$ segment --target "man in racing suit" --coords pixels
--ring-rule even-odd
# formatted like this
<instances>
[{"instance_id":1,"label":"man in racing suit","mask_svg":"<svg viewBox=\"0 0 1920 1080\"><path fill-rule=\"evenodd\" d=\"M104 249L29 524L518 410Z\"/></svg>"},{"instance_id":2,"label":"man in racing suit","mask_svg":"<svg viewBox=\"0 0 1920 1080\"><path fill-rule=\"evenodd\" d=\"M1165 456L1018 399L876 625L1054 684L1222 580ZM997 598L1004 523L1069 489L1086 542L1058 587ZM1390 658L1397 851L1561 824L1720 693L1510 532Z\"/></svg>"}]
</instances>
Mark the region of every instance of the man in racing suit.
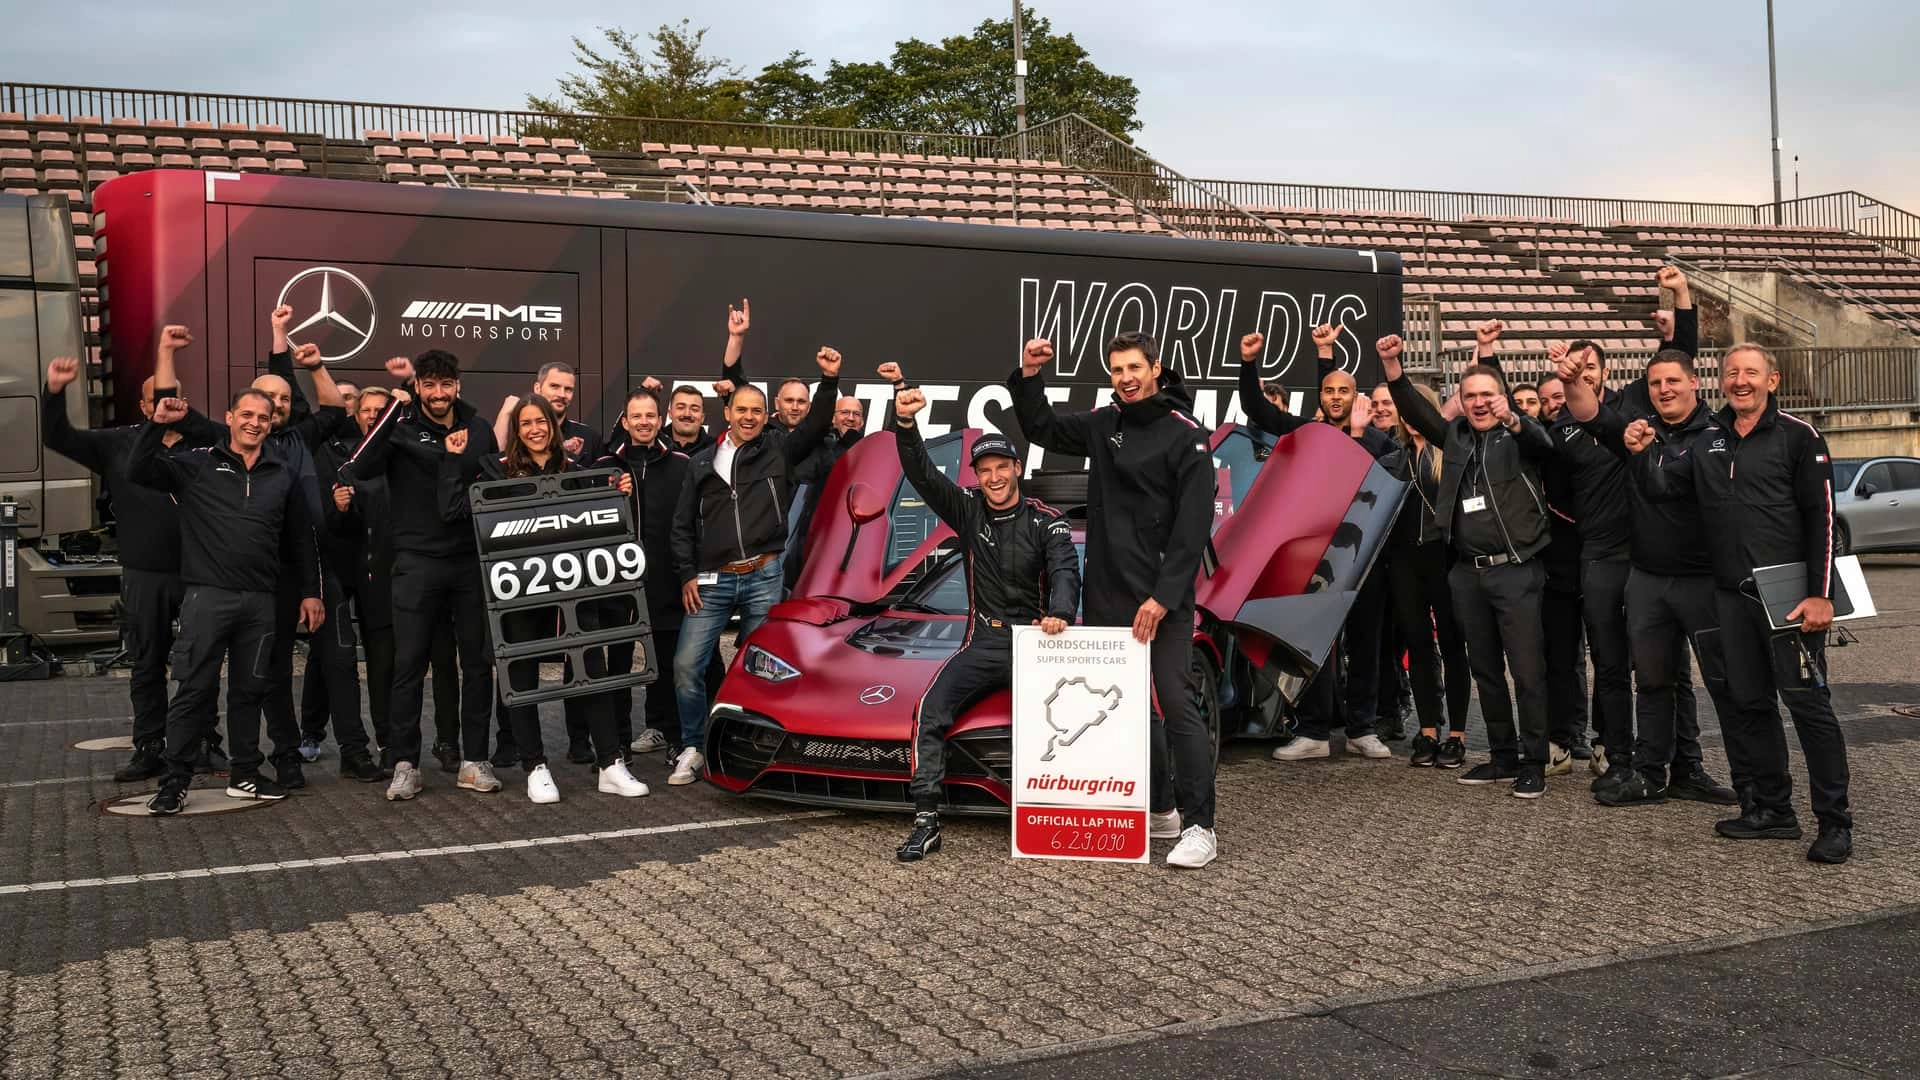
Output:
<instances>
[{"instance_id":1,"label":"man in racing suit","mask_svg":"<svg viewBox=\"0 0 1920 1080\"><path fill-rule=\"evenodd\" d=\"M944 776L947 733L962 712L989 694L1010 685L1012 626L1036 624L1050 634L1063 632L1076 618L1080 591L1078 563L1069 521L1058 511L1020 494L1021 461L1011 440L994 433L976 439L970 456L980 487L964 489L943 474L928 457L913 417L927 405L925 395L904 383L898 365L888 363L878 373L897 387L893 427L903 474L935 514L957 534L964 555L970 602L968 629L962 646L942 667L915 711L910 789L917 810L912 832L895 854L900 861L917 861L940 850L941 836L938 809Z\"/></svg>"}]
</instances>

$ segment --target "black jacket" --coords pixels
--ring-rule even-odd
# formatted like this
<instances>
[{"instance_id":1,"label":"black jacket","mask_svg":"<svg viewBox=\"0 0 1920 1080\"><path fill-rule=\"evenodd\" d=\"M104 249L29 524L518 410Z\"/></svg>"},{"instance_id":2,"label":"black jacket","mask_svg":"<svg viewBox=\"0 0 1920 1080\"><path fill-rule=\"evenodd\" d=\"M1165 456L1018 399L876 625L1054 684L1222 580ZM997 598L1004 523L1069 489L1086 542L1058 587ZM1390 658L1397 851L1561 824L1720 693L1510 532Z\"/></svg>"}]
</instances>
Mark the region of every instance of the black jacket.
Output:
<instances>
[{"instance_id":1,"label":"black jacket","mask_svg":"<svg viewBox=\"0 0 1920 1080\"><path fill-rule=\"evenodd\" d=\"M1632 561L1635 566L1650 573L1666 576L1696 576L1711 573L1701 509L1695 500L1658 501L1644 497L1634 484L1632 494ZM1625 447L1624 431L1636 419L1647 419L1655 431L1656 447L1671 447L1678 453L1715 422L1711 410L1703 403L1696 404L1692 413L1678 424L1668 425L1650 407L1643 413L1633 411L1625 393L1612 403L1603 403L1596 417L1584 423L1587 430L1631 471L1632 455Z\"/></svg>"},{"instance_id":2,"label":"black jacket","mask_svg":"<svg viewBox=\"0 0 1920 1080\"><path fill-rule=\"evenodd\" d=\"M1435 517L1435 509L1438 497L1439 483L1431 464L1436 451L1431 443L1417 449L1410 446L1401 446L1402 463L1397 475L1410 482L1412 498L1405 503L1395 522L1391 538L1400 546L1409 547L1427 543L1446 541L1445 531Z\"/></svg>"},{"instance_id":3,"label":"black jacket","mask_svg":"<svg viewBox=\"0 0 1920 1080\"><path fill-rule=\"evenodd\" d=\"M42 438L45 446L101 476L112 504L119 546L118 557L122 566L156 573L179 574L182 560L178 508L172 494L133 481L129 454L141 432L139 425L100 429L75 429L68 418L65 395L46 392L43 386L42 409ZM194 445L183 438L173 449L183 451Z\"/></svg>"},{"instance_id":4,"label":"black jacket","mask_svg":"<svg viewBox=\"0 0 1920 1080\"><path fill-rule=\"evenodd\" d=\"M385 474L388 482L394 551L439 558L478 559L470 518L463 516L450 519L443 514L441 476L446 436L461 427L469 432L468 453L478 457L499 454L492 428L465 400L455 400L448 426L437 424L423 410L395 398L339 474L357 479Z\"/></svg>"},{"instance_id":5,"label":"black jacket","mask_svg":"<svg viewBox=\"0 0 1920 1080\"><path fill-rule=\"evenodd\" d=\"M145 423L131 451L131 471L135 481L172 494L179 503L182 550L181 577L184 584L251 592L276 593L283 569L302 588L301 596L320 599L323 579L299 476L273 445L264 446L251 469L225 445L169 453L163 446L164 427Z\"/></svg>"},{"instance_id":6,"label":"black jacket","mask_svg":"<svg viewBox=\"0 0 1920 1080\"><path fill-rule=\"evenodd\" d=\"M738 448L732 467L732 484L720 478L714 467L717 444L692 456L689 474L675 512L672 542L675 568L682 584L726 564L784 550L795 485L794 472L827 434L838 389L838 378L825 378L819 383L806 418L791 436L768 424L754 440Z\"/></svg>"},{"instance_id":7,"label":"black jacket","mask_svg":"<svg viewBox=\"0 0 1920 1080\"><path fill-rule=\"evenodd\" d=\"M313 450L313 463L321 510L317 535L321 557L333 577L358 592L367 562L367 518L357 492L345 511L339 510L333 496L334 485L346 483L340 479L340 470L352 456L359 440L346 434L338 434Z\"/></svg>"},{"instance_id":8,"label":"black jacket","mask_svg":"<svg viewBox=\"0 0 1920 1080\"><path fill-rule=\"evenodd\" d=\"M1524 560L1539 554L1549 542L1548 508L1542 495L1539 467L1555 453L1544 428L1534 419L1520 415L1518 434L1499 426L1487 433L1476 432L1465 415L1448 422L1404 375L1389 384L1390 393L1403 420L1431 443L1442 447L1444 461L1433 513L1460 555L1501 554ZM1457 503L1468 462L1477 462L1502 543L1496 551L1468 551L1457 534Z\"/></svg>"},{"instance_id":9,"label":"black jacket","mask_svg":"<svg viewBox=\"0 0 1920 1080\"><path fill-rule=\"evenodd\" d=\"M652 628L679 624L683 611L672 546L674 517L692 460L660 438L653 443L646 446L630 443L594 463L594 468L623 468L631 475L642 549L647 563L645 582Z\"/></svg>"},{"instance_id":10,"label":"black jacket","mask_svg":"<svg viewBox=\"0 0 1920 1080\"><path fill-rule=\"evenodd\" d=\"M933 512L956 533L964 553L971 616L969 636L979 625L1026 626L1048 615L1073 623L1077 617L1080 597L1079 558L1072 541L1070 522L1058 511L1034 499L1025 499L1005 510L992 510L980 488L960 488L930 461L915 423L895 421L897 453L905 476Z\"/></svg>"},{"instance_id":11,"label":"black jacket","mask_svg":"<svg viewBox=\"0 0 1920 1080\"><path fill-rule=\"evenodd\" d=\"M590 467L607 453L601 435L589 426L571 417L565 417L561 422L560 442L563 443L574 438L580 438L583 443L582 450L577 454L569 455L576 464L583 468Z\"/></svg>"},{"instance_id":12,"label":"black jacket","mask_svg":"<svg viewBox=\"0 0 1920 1080\"><path fill-rule=\"evenodd\" d=\"M394 558L391 509L387 480L383 473L353 480L352 512L364 527L364 560L355 570L356 602L363 629L383 629L393 626L392 588L391 584Z\"/></svg>"},{"instance_id":13,"label":"black jacket","mask_svg":"<svg viewBox=\"0 0 1920 1080\"><path fill-rule=\"evenodd\" d=\"M1057 412L1045 397L1044 376L1025 377L1019 368L1008 378L1016 420L1029 442L1062 455L1089 459L1088 529L1084 573L1088 621L1099 626L1127 618L1150 596L1172 613L1192 609L1196 579L1211 536L1216 481L1208 431L1191 415L1189 398L1177 372L1164 367L1160 393L1139 403L1113 403L1090 412Z\"/></svg>"},{"instance_id":14,"label":"black jacket","mask_svg":"<svg viewBox=\"0 0 1920 1080\"><path fill-rule=\"evenodd\" d=\"M1808 570L1807 596L1832 597L1833 526L1831 461L1825 440L1810 424L1781 410L1772 396L1753 429L1744 438L1738 434L1731 405L1718 410L1709 426L1694 433L1686 443L1657 444L1636 457L1633 474L1645 496L1657 500L1688 499L1696 500L1705 524L1705 543L1717 587L1736 590L1759 567L1804 561Z\"/></svg>"}]
</instances>

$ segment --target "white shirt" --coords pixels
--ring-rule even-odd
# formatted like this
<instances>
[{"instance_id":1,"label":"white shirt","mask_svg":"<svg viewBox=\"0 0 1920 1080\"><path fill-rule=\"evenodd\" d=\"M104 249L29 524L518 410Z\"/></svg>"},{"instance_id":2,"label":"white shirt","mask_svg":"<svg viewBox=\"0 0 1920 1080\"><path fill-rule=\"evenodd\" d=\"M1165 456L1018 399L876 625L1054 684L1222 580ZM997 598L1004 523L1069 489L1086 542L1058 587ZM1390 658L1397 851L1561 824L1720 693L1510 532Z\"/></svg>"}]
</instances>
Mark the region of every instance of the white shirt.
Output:
<instances>
[{"instance_id":1,"label":"white shirt","mask_svg":"<svg viewBox=\"0 0 1920 1080\"><path fill-rule=\"evenodd\" d=\"M716 445L714 461L715 472L724 483L732 486L732 469L738 448L734 442L730 430L720 440Z\"/></svg>"}]
</instances>

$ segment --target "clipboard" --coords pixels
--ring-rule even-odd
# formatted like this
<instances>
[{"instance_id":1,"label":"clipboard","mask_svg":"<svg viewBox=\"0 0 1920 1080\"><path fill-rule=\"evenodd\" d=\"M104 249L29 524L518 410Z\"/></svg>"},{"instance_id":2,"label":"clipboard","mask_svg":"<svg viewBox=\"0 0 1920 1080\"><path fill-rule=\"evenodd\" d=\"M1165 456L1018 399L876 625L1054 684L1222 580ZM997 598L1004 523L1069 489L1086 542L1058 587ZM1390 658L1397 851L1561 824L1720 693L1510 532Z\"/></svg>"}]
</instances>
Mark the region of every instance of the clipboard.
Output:
<instances>
[{"instance_id":1,"label":"clipboard","mask_svg":"<svg viewBox=\"0 0 1920 1080\"><path fill-rule=\"evenodd\" d=\"M1787 616L1806 596L1807 569L1805 561L1754 568L1752 580L1760 601L1765 609L1771 628L1775 630L1798 629L1798 620L1789 621ZM1832 597L1835 622L1849 621L1876 616L1877 612L1857 556L1847 555L1834 560Z\"/></svg>"}]
</instances>

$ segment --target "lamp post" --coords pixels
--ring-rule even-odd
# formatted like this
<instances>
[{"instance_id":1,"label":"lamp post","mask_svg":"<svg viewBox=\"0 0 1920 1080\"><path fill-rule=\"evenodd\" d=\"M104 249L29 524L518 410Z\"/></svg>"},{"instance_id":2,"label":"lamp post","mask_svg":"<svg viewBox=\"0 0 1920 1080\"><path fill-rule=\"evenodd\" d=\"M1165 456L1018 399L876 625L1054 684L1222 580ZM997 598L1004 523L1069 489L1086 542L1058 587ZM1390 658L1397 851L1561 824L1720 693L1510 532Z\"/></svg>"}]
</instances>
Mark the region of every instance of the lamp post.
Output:
<instances>
[{"instance_id":1,"label":"lamp post","mask_svg":"<svg viewBox=\"0 0 1920 1080\"><path fill-rule=\"evenodd\" d=\"M1767 0L1767 32L1769 67L1769 83L1771 118L1771 143L1774 215L1774 222L1777 226L1783 223L1781 160L1781 144L1779 118L1775 53L1773 0Z\"/></svg>"},{"instance_id":2,"label":"lamp post","mask_svg":"<svg viewBox=\"0 0 1920 1080\"><path fill-rule=\"evenodd\" d=\"M1014 77L1018 155L1022 159L1028 158L1026 100L1025 87L1027 65L1024 57L1022 0L1014 0L1012 25L1013 31Z\"/></svg>"}]
</instances>

